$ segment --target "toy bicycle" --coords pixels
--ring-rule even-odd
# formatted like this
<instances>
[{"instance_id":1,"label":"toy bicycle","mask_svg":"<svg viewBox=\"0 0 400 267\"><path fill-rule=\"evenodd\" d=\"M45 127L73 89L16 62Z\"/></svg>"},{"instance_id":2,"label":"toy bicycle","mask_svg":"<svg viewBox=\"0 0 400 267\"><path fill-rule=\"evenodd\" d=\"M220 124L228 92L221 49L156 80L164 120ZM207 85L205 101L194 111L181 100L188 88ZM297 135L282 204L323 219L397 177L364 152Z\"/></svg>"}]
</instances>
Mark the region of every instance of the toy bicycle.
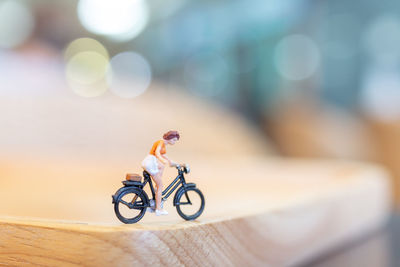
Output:
<instances>
[{"instance_id":1,"label":"toy bicycle","mask_svg":"<svg viewBox=\"0 0 400 267\"><path fill-rule=\"evenodd\" d=\"M150 175L147 171L143 171L144 181L142 184L140 175L137 181L128 180L122 181L124 186L117 191L112 197L112 202L114 205L114 210L117 217L121 222L128 224L135 223L142 219L147 210L154 211L155 209L155 192ZM194 183L186 183L184 175L189 173L190 169L188 165L178 165L175 166L178 172L178 176L171 183L162 193L162 203L166 201L171 194L179 187L174 196L173 204L176 208L179 215L186 220L193 220L199 217L203 212L205 204L204 196ZM150 199L144 189L144 188L148 183L151 191L152 199Z\"/></svg>"}]
</instances>

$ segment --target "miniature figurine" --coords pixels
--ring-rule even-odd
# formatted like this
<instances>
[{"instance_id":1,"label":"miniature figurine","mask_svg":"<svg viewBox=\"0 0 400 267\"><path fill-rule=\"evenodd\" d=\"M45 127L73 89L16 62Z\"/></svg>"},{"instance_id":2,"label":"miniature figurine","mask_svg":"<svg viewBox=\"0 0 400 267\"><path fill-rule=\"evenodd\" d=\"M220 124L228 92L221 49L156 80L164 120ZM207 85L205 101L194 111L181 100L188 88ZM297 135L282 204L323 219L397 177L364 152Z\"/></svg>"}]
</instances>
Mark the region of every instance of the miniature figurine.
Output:
<instances>
[{"instance_id":1,"label":"miniature figurine","mask_svg":"<svg viewBox=\"0 0 400 267\"><path fill-rule=\"evenodd\" d=\"M181 165L174 162L166 156L166 145L174 145L180 138L178 131L170 131L165 133L162 140L159 140L154 143L149 153L142 162L144 181L142 184L142 177L137 174L127 174L126 180L122 182L124 186L117 191L112 197L112 201L117 218L124 223L135 223L141 219L147 210L154 212L158 215L165 215L169 213L163 209L163 202L179 187L175 194L173 204L176 208L179 215L186 220L193 220L199 217L204 210L205 202L202 192L192 183L186 183L184 175L189 173L190 169L187 164ZM163 187L162 178L164 167L167 163L178 170L178 175L163 192ZM149 184L152 196L151 200L144 190L145 184ZM156 184L156 190L154 189L152 181Z\"/></svg>"},{"instance_id":2,"label":"miniature figurine","mask_svg":"<svg viewBox=\"0 0 400 267\"><path fill-rule=\"evenodd\" d=\"M152 147L149 153L142 162L142 168L150 174L154 181L156 185L156 207L155 212L157 216L162 215L166 215L168 214L167 210L161 209L161 197L163 188L162 177L164 169L164 165L168 163L170 167L176 166L176 163L169 159L166 154L166 145L173 145L179 140L180 136L177 131L169 131L163 135L163 139L155 142Z\"/></svg>"}]
</instances>

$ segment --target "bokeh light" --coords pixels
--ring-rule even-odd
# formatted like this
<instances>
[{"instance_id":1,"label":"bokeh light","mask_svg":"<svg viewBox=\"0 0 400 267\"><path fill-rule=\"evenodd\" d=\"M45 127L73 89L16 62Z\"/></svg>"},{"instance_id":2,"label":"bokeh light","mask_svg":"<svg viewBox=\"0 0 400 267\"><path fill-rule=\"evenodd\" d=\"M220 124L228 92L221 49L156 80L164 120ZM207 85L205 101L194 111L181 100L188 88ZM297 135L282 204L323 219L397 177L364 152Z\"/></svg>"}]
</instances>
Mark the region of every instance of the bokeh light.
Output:
<instances>
[{"instance_id":1,"label":"bokeh light","mask_svg":"<svg viewBox=\"0 0 400 267\"><path fill-rule=\"evenodd\" d=\"M400 72L396 69L386 69L378 67L370 68L366 73L363 80L363 88L361 96L361 101L364 111L370 116L376 119L387 121L396 120L400 119Z\"/></svg>"},{"instance_id":2,"label":"bokeh light","mask_svg":"<svg viewBox=\"0 0 400 267\"><path fill-rule=\"evenodd\" d=\"M377 64L392 65L397 64L400 58L400 18L394 15L387 15L382 15L376 18L367 29L364 36L364 40L365 46L371 57Z\"/></svg>"},{"instance_id":3,"label":"bokeh light","mask_svg":"<svg viewBox=\"0 0 400 267\"><path fill-rule=\"evenodd\" d=\"M107 50L101 43L94 39L90 38L78 38L70 43L65 50L64 55L65 60L69 60L70 59L77 54L82 52L89 51L96 52L108 59L109 55Z\"/></svg>"},{"instance_id":4,"label":"bokeh light","mask_svg":"<svg viewBox=\"0 0 400 267\"><path fill-rule=\"evenodd\" d=\"M101 95L108 89L107 76L108 59L102 55L96 52L92 51L84 51L86 52L81 52L75 55L67 62L66 69L66 75L67 81L72 90L77 94L81 96L88 97L93 97Z\"/></svg>"},{"instance_id":5,"label":"bokeh light","mask_svg":"<svg viewBox=\"0 0 400 267\"><path fill-rule=\"evenodd\" d=\"M133 52L124 52L118 54L111 59L108 70L108 78L111 85L110 91L116 95L125 98L132 98L137 96L141 94L146 91L149 86L151 82L151 68L149 64L145 58L137 53Z\"/></svg>"},{"instance_id":6,"label":"bokeh light","mask_svg":"<svg viewBox=\"0 0 400 267\"><path fill-rule=\"evenodd\" d=\"M219 55L213 52L202 52L193 56L186 62L184 72L184 77L187 87L193 92L197 95L204 96L208 96L208 97L217 95L224 90L228 83L230 72L228 65L224 59Z\"/></svg>"},{"instance_id":7,"label":"bokeh light","mask_svg":"<svg viewBox=\"0 0 400 267\"><path fill-rule=\"evenodd\" d=\"M5 48L11 48L20 45L29 38L33 31L34 25L34 19L31 11L23 2L11 0L5 1L0 1L0 47Z\"/></svg>"},{"instance_id":8,"label":"bokeh light","mask_svg":"<svg viewBox=\"0 0 400 267\"><path fill-rule=\"evenodd\" d=\"M305 35L296 34L284 37L277 45L275 49L275 55L274 57L275 65L279 73L285 78L291 80L302 80L308 78L315 73L320 63L320 52L315 42Z\"/></svg>"},{"instance_id":9,"label":"bokeh light","mask_svg":"<svg viewBox=\"0 0 400 267\"><path fill-rule=\"evenodd\" d=\"M126 41L132 39L142 32L148 22L149 16L149 10L145 0L116 0L112 1L106 0L80 0L77 9L79 19L83 26L89 31L93 33L106 36L117 41Z\"/></svg>"}]
</instances>

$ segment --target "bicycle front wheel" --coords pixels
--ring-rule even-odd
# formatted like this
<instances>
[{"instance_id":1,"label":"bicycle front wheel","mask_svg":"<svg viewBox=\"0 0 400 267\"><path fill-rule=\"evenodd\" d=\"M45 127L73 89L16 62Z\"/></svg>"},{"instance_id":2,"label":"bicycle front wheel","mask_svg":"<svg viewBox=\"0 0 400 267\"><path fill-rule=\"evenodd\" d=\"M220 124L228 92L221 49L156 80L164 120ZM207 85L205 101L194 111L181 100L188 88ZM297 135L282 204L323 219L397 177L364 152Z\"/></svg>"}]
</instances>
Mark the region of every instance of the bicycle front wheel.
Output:
<instances>
[{"instance_id":1,"label":"bicycle front wheel","mask_svg":"<svg viewBox=\"0 0 400 267\"><path fill-rule=\"evenodd\" d=\"M144 215L146 211L148 199L142 189L136 188L130 188L130 189L123 191L116 199L114 206L114 210L117 217L122 223L130 224L138 222Z\"/></svg>"},{"instance_id":2,"label":"bicycle front wheel","mask_svg":"<svg viewBox=\"0 0 400 267\"><path fill-rule=\"evenodd\" d=\"M195 188L188 188L183 190L178 193L177 198L176 208L178 213L183 219L188 220L193 220L199 217L202 213L204 209L205 203L204 197L202 193L199 189Z\"/></svg>"}]
</instances>

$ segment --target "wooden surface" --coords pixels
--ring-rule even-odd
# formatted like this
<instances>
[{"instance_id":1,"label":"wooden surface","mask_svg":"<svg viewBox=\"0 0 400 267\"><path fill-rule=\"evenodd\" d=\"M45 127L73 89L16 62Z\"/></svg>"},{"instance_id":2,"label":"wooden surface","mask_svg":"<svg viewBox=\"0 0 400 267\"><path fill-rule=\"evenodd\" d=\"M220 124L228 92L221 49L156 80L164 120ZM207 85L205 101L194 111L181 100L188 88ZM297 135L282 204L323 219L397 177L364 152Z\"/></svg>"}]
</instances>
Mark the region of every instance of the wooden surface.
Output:
<instances>
[{"instance_id":1,"label":"wooden surface","mask_svg":"<svg viewBox=\"0 0 400 267\"><path fill-rule=\"evenodd\" d=\"M179 217L169 202L166 207L171 215L160 217L147 213L142 221L133 225L123 225L115 218L110 196L116 191L124 177L117 164L107 168L86 165L82 168L71 169L51 164L52 168L64 171L59 173L44 171L42 176L33 182L22 182L24 176L34 171L35 166L27 166L21 171L18 166L9 165L9 176L12 180L2 179L0 214L9 215L0 219L0 264L20 266L27 264L48 266L63 265L111 266L152 265L214 265L285 266L305 261L346 241L357 237L382 225L387 217L389 191L385 172L376 167L355 163L342 163L323 161L286 161L275 159L245 158L228 163L224 160L210 159L197 160L192 167L193 171L186 179L197 184L206 197L206 207L202 216L196 221L186 222Z\"/></svg>"},{"instance_id":2,"label":"wooden surface","mask_svg":"<svg viewBox=\"0 0 400 267\"><path fill-rule=\"evenodd\" d=\"M119 98L109 94L97 98L87 99L74 95L65 83L59 63L20 58L7 61L13 63L0 78L2 86L0 93L1 128L0 135L0 265L17 266L120 266L147 265L227 266L231 265L256 266L285 266L299 263L346 241L357 237L382 225L387 217L389 190L385 172L376 167L357 163L318 161L287 161L266 157L271 151L267 141L241 119L225 110L183 95L165 86L154 86L143 95L131 100ZM162 218L149 213L136 225L123 225L116 219L110 197L121 185L126 173L140 172L140 162L148 152L152 143L170 128L180 131L181 139L174 147L168 148L168 155L176 162L190 164L192 171L186 180L196 183L205 195L206 203L204 214L195 222L185 222L179 217L169 201L165 207L171 214ZM173 169L168 169L163 180L166 185L176 174Z\"/></svg>"}]
</instances>

